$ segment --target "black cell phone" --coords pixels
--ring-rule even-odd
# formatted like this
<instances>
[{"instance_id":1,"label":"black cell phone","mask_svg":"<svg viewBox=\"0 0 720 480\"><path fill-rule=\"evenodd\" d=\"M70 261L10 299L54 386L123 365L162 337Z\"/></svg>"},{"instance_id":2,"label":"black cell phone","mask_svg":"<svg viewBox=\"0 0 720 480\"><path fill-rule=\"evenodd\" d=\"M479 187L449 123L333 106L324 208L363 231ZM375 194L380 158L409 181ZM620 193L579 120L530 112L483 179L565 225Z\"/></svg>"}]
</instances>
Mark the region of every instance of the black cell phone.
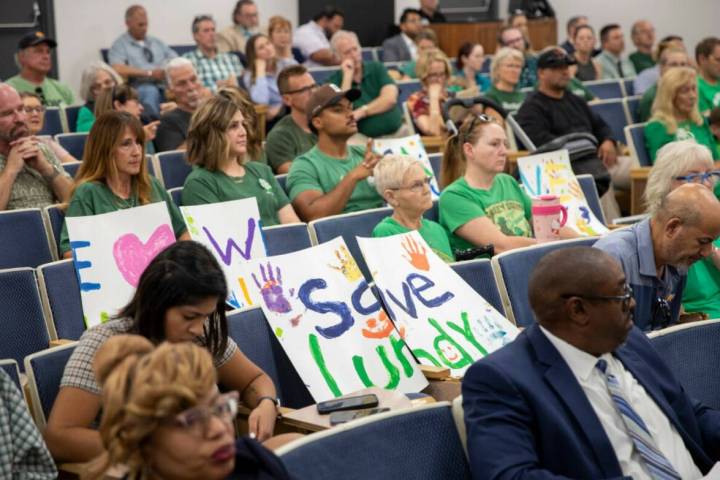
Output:
<instances>
[{"instance_id":1,"label":"black cell phone","mask_svg":"<svg viewBox=\"0 0 720 480\"><path fill-rule=\"evenodd\" d=\"M386 407L384 408L371 408L353 411L337 411L330 414L330 424L333 426L340 424L349 422L349 421L384 412L391 410Z\"/></svg>"},{"instance_id":2,"label":"black cell phone","mask_svg":"<svg viewBox=\"0 0 720 480\"><path fill-rule=\"evenodd\" d=\"M317 403L317 408L319 414L326 414L337 411L348 410L354 410L364 408L370 408L378 406L378 397L374 394L364 395L344 398Z\"/></svg>"}]
</instances>

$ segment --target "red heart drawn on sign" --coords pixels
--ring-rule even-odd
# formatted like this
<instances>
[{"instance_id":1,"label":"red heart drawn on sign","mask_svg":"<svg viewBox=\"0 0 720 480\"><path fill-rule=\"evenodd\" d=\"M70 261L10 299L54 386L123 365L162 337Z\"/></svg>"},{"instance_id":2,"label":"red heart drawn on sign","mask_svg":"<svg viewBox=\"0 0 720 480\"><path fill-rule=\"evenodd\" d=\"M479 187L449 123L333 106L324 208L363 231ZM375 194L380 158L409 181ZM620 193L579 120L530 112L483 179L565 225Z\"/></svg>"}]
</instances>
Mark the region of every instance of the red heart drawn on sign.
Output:
<instances>
[{"instance_id":1,"label":"red heart drawn on sign","mask_svg":"<svg viewBox=\"0 0 720 480\"><path fill-rule=\"evenodd\" d=\"M119 237L113 245L113 255L117 266L124 279L133 287L137 287L141 275L147 266L157 254L170 245L175 242L175 237L173 232L169 225L165 224L158 227L151 235L146 243L143 243L135 234L131 233L125 234Z\"/></svg>"}]
</instances>

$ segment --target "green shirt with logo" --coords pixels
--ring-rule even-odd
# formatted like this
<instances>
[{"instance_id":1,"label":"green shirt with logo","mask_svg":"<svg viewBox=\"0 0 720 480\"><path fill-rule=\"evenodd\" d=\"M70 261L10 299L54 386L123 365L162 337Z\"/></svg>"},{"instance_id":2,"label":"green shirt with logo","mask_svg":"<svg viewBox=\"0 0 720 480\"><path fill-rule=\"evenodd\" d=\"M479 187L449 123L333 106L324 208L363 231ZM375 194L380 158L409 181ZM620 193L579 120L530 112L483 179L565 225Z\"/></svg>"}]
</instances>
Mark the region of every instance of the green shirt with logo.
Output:
<instances>
[{"instance_id":1,"label":"green shirt with logo","mask_svg":"<svg viewBox=\"0 0 720 480\"><path fill-rule=\"evenodd\" d=\"M448 263L456 261L450 243L449 233L439 224L430 220L423 218L418 232L434 252L444 261ZM412 231L398 222L392 217L388 216L378 223L372 232L372 237L385 237Z\"/></svg>"},{"instance_id":2,"label":"green shirt with logo","mask_svg":"<svg viewBox=\"0 0 720 480\"><path fill-rule=\"evenodd\" d=\"M706 119L700 126L690 121L679 122L675 134L669 134L664 124L657 120L654 120L647 123L644 129L645 144L653 164L658 150L666 144L675 141L693 139L699 144L703 145L709 148L712 154L714 161L720 159L716 143Z\"/></svg>"},{"instance_id":3,"label":"green shirt with logo","mask_svg":"<svg viewBox=\"0 0 720 480\"><path fill-rule=\"evenodd\" d=\"M511 92L502 91L496 88L493 84L485 94L484 92L483 96L498 103L499 105L509 113L517 113L525 99L526 95L525 93L518 90Z\"/></svg>"},{"instance_id":4,"label":"green shirt with logo","mask_svg":"<svg viewBox=\"0 0 720 480\"><path fill-rule=\"evenodd\" d=\"M707 115L713 108L720 106L720 80L713 85L709 83L702 77L698 75L698 104L700 112Z\"/></svg>"}]
</instances>

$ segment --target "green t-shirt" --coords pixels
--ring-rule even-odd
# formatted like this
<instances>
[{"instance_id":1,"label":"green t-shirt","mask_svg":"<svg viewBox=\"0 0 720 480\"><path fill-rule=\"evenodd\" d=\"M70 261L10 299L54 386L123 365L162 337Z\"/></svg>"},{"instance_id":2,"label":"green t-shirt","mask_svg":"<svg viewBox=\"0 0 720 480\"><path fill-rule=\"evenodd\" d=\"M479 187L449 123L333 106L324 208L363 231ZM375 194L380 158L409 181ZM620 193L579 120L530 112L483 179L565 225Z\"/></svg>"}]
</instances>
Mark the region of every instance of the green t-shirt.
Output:
<instances>
[{"instance_id":1,"label":"green t-shirt","mask_svg":"<svg viewBox=\"0 0 720 480\"><path fill-rule=\"evenodd\" d=\"M493 84L485 94L484 92L483 96L498 103L502 107L509 113L517 113L525 99L526 95L525 93L518 90L511 92L507 92L499 90Z\"/></svg>"},{"instance_id":2,"label":"green t-shirt","mask_svg":"<svg viewBox=\"0 0 720 480\"><path fill-rule=\"evenodd\" d=\"M291 115L287 115L280 119L275 125L269 133L265 145L265 150L268 163L275 172L283 163L291 162L298 156L306 152L314 146L317 142L317 137L315 134L306 132L296 124Z\"/></svg>"},{"instance_id":3,"label":"green t-shirt","mask_svg":"<svg viewBox=\"0 0 720 480\"><path fill-rule=\"evenodd\" d=\"M412 60L403 64L400 68L400 70L403 74L412 79L417 79L416 70L416 66L417 64L416 60Z\"/></svg>"},{"instance_id":4,"label":"green t-shirt","mask_svg":"<svg viewBox=\"0 0 720 480\"><path fill-rule=\"evenodd\" d=\"M292 201L301 193L308 190L320 191L324 194L332 191L345 175L363 161L366 147L360 146L347 146L347 158L339 159L326 155L316 146L304 154L296 158L293 162L287 178L287 188ZM348 201L343 209L343 213L358 211L380 207L385 203L374 187L365 179L357 183Z\"/></svg>"},{"instance_id":5,"label":"green t-shirt","mask_svg":"<svg viewBox=\"0 0 720 480\"><path fill-rule=\"evenodd\" d=\"M473 248L474 245L456 235L455 231L463 225L476 218L486 216L506 235L532 237L531 218L531 199L520 187L514 178L506 174L497 174L489 190L470 187L463 176L448 186L441 194L439 201L440 222L451 234L451 243L454 250Z\"/></svg>"},{"instance_id":6,"label":"green t-shirt","mask_svg":"<svg viewBox=\"0 0 720 480\"><path fill-rule=\"evenodd\" d=\"M706 114L714 108L720 106L720 80L714 85L709 84L707 81L700 76L698 76L698 104L700 112Z\"/></svg>"},{"instance_id":7,"label":"green t-shirt","mask_svg":"<svg viewBox=\"0 0 720 480\"><path fill-rule=\"evenodd\" d=\"M664 145L673 141L680 140L694 139L697 143L705 146L709 148L715 161L720 158L714 138L706 119L701 126L688 121L679 122L675 135L668 133L664 125L659 120L654 120L647 123L644 129L645 144L652 162L654 163L658 150Z\"/></svg>"},{"instance_id":8,"label":"green t-shirt","mask_svg":"<svg viewBox=\"0 0 720 480\"><path fill-rule=\"evenodd\" d=\"M46 77L39 86L42 90L43 104L49 106L72 105L74 101L74 97L70 88L57 80ZM37 85L28 81L17 75L5 81L10 85L20 93L25 92L32 93L36 93Z\"/></svg>"},{"instance_id":9,"label":"green t-shirt","mask_svg":"<svg viewBox=\"0 0 720 480\"><path fill-rule=\"evenodd\" d=\"M656 96L657 92L657 83L651 87L643 93L638 105L638 114L640 122L647 122L652 115L652 105Z\"/></svg>"},{"instance_id":10,"label":"green t-shirt","mask_svg":"<svg viewBox=\"0 0 720 480\"><path fill-rule=\"evenodd\" d=\"M595 100L596 97L587 89L581 81L573 77L570 81L566 89L572 93L589 102L590 101Z\"/></svg>"},{"instance_id":11,"label":"green t-shirt","mask_svg":"<svg viewBox=\"0 0 720 480\"><path fill-rule=\"evenodd\" d=\"M636 74L638 74L645 69L652 68L656 63L650 54L637 51L629 55L629 59L632 63L635 69Z\"/></svg>"},{"instance_id":12,"label":"green t-shirt","mask_svg":"<svg viewBox=\"0 0 720 480\"><path fill-rule=\"evenodd\" d=\"M418 232L421 236L441 259L447 263L454 262L455 258L450 243L449 234L440 224L424 218L421 221L421 226ZM402 225L390 216L388 216L378 223L372 232L372 237L385 237L409 232L411 230Z\"/></svg>"},{"instance_id":13,"label":"green t-shirt","mask_svg":"<svg viewBox=\"0 0 720 480\"><path fill-rule=\"evenodd\" d=\"M254 197L257 202L262 224L266 227L280 224L278 211L289 204L289 199L279 184L268 166L257 162L248 162L244 165L246 174L241 177L231 177L221 171L212 172L201 167L194 167L185 182L182 193L182 204L188 206L222 202Z\"/></svg>"},{"instance_id":14,"label":"green t-shirt","mask_svg":"<svg viewBox=\"0 0 720 480\"><path fill-rule=\"evenodd\" d=\"M688 272L686 284L683 292L682 303L686 312L703 312L708 314L711 319L716 319L720 318L720 272L710 258L705 258L693 263ZM714 242L715 247L720 246L720 238Z\"/></svg>"},{"instance_id":15,"label":"green t-shirt","mask_svg":"<svg viewBox=\"0 0 720 480\"><path fill-rule=\"evenodd\" d=\"M363 76L359 85L353 81L352 88L359 88L362 96L353 103L353 108L357 109L375 100L380 94L381 90L385 85L396 85L382 63L372 61L363 63ZM378 137L394 133L402 126L402 113L399 107L396 105L383 113L364 118L357 124L359 132L369 137ZM339 86L342 82L342 71L340 70L328 78L326 83L333 83Z\"/></svg>"},{"instance_id":16,"label":"green t-shirt","mask_svg":"<svg viewBox=\"0 0 720 480\"><path fill-rule=\"evenodd\" d=\"M75 190L65 213L65 217L89 216L113 212L124 209L139 206L136 191L131 195L130 199L122 199L116 196L104 182L88 182L80 185ZM172 200L170 196L157 179L151 176L151 203L166 202L175 235L178 237L186 231L186 226L178 208ZM60 239L60 249L63 254L70 249L66 221L62 228Z\"/></svg>"},{"instance_id":17,"label":"green t-shirt","mask_svg":"<svg viewBox=\"0 0 720 480\"><path fill-rule=\"evenodd\" d=\"M79 111L76 123L76 127L75 131L79 133L82 132L89 132L91 129L96 119L94 114L87 106L83 106Z\"/></svg>"}]
</instances>

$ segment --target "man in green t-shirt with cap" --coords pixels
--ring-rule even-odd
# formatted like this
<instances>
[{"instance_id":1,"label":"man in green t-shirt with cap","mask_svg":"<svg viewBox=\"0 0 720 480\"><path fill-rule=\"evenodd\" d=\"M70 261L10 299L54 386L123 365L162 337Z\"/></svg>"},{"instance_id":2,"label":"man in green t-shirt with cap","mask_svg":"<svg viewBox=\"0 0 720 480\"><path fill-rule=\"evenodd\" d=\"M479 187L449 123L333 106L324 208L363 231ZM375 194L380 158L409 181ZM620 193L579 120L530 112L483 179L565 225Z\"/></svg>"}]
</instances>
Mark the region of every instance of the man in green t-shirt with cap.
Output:
<instances>
[{"instance_id":1,"label":"man in green t-shirt with cap","mask_svg":"<svg viewBox=\"0 0 720 480\"><path fill-rule=\"evenodd\" d=\"M698 104L700 112L705 115L709 114L709 111L716 107L720 106L720 39L716 37L707 37L698 43L695 50L695 54L699 72L698 79Z\"/></svg>"},{"instance_id":2,"label":"man in green t-shirt with cap","mask_svg":"<svg viewBox=\"0 0 720 480\"><path fill-rule=\"evenodd\" d=\"M313 148L298 157L293 161L287 180L287 187L293 206L303 221L309 221L327 216L379 207L383 205L383 199L368 181L380 157L372 152L372 140L368 141L367 146L347 146L347 140L357 132L357 122L353 115L352 102L360 97L360 93L357 89L342 90L333 84L327 84L315 90L307 104L307 114L309 127L318 137L318 142Z\"/></svg>"}]
</instances>

